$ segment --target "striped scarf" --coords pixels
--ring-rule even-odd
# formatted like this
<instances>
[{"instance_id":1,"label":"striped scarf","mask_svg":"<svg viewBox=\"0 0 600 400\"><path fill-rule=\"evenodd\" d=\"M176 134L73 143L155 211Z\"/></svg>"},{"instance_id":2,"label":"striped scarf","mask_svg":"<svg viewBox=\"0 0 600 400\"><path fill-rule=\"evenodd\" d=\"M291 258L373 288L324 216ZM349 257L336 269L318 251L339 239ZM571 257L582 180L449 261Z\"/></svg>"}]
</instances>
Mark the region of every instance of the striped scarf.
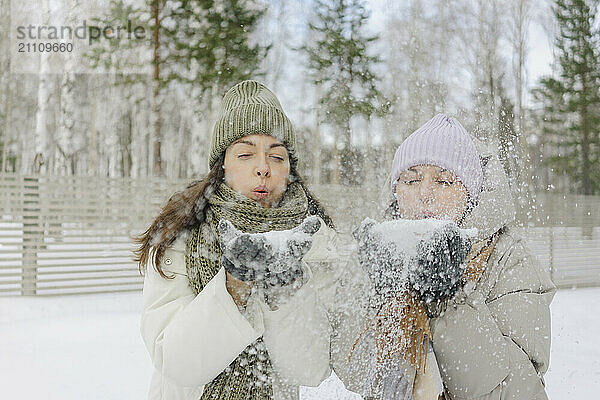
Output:
<instances>
[{"instance_id":1,"label":"striped scarf","mask_svg":"<svg viewBox=\"0 0 600 400\"><path fill-rule=\"evenodd\" d=\"M300 224L307 215L308 203L307 197L301 185L297 183L290 184L278 207L264 208L258 203L236 192L223 183L210 195L205 221L193 230L186 243L186 267L190 285L196 294L202 290L221 268L221 250L217 227L220 219L227 219L238 229L247 233L261 233L273 230L283 230L290 229ZM268 352L261 337L248 346L242 352L228 367L209 383L205 385L201 400L215 399L222 400L269 400L273 399L272 376L272 367Z\"/></svg>"}]
</instances>

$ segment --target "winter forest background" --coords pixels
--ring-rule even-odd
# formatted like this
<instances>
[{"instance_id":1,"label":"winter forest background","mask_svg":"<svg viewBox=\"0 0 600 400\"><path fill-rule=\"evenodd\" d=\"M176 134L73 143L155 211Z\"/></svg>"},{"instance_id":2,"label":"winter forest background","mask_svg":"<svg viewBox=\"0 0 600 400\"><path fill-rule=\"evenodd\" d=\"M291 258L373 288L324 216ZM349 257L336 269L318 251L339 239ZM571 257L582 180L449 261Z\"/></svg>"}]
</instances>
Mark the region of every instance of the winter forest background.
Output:
<instances>
[{"instance_id":1,"label":"winter forest background","mask_svg":"<svg viewBox=\"0 0 600 400\"><path fill-rule=\"evenodd\" d=\"M22 73L11 64L11 52L0 52L0 154L2 171L59 175L189 178L202 176L206 171L206 148L222 94L241 79L254 78L265 82L279 97L293 121L301 143L302 171L310 183L382 184L397 145L417 127L438 112L454 113L473 134L496 144L515 191L550 191L587 194L600 193L599 142L600 72L597 1L567 0L463 0L361 1L357 0L271 1L223 1L107 0L86 4L79 0L65 1L42 0L34 5L46 24L77 26L86 15L88 25L127 25L128 21L145 28L144 44L126 38L99 40L85 49L85 74L68 70L68 60L60 71L47 54L41 53L37 71ZM6 50L14 43L7 29L11 24L10 0L0 0L1 47ZM26 3L12 2L14 13ZM132 57L131 46L142 48Z\"/></svg>"}]
</instances>

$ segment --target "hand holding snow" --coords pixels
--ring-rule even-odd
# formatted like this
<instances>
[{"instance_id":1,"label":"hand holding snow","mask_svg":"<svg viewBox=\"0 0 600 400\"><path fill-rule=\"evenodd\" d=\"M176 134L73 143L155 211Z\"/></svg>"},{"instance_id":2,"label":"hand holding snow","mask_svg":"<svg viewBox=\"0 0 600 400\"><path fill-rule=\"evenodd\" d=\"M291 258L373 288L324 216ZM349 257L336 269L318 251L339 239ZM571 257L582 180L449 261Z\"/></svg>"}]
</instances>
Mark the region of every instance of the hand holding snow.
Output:
<instances>
[{"instance_id":1,"label":"hand holding snow","mask_svg":"<svg viewBox=\"0 0 600 400\"><path fill-rule=\"evenodd\" d=\"M386 236L386 231L380 229L382 225L369 218L365 218L359 227L353 234L358 243L358 258L361 265L368 275L370 279L374 292L377 297L387 297L392 296L400 290L402 286L402 282L406 281L406 276L404 265L406 254L398 248L394 242L389 240Z\"/></svg>"},{"instance_id":2,"label":"hand holding snow","mask_svg":"<svg viewBox=\"0 0 600 400\"><path fill-rule=\"evenodd\" d=\"M467 230L461 229L453 222L434 219L412 220L400 219L379 223L367 217L353 234L358 242L358 255L359 261L371 280L376 295L383 296L393 295L407 286L411 287L425 303L443 300L452 296L460 286L465 267L464 262L471 246L471 239L478 232L474 229Z\"/></svg>"},{"instance_id":3,"label":"hand holding snow","mask_svg":"<svg viewBox=\"0 0 600 400\"><path fill-rule=\"evenodd\" d=\"M221 220L218 225L223 253L222 261L226 270L236 278L245 281L259 281L268 286L287 286L303 274L301 261L304 255L310 250L312 243L312 235L317 232L321 223L317 216L309 216L298 226L290 230L278 231L272 231L254 234L244 233L235 228L232 223L226 220Z\"/></svg>"},{"instance_id":4,"label":"hand holding snow","mask_svg":"<svg viewBox=\"0 0 600 400\"><path fill-rule=\"evenodd\" d=\"M444 300L453 296L462 285L462 278L466 267L465 260L471 248L471 232L462 231L453 221L446 221L443 225L432 231L425 240L421 240L417 246L417 254L413 262L409 263L408 270L408 279L410 285L423 301L427 304Z\"/></svg>"},{"instance_id":5,"label":"hand holding snow","mask_svg":"<svg viewBox=\"0 0 600 400\"><path fill-rule=\"evenodd\" d=\"M271 243L262 235L254 235L242 232L236 229L231 222L225 220L221 220L218 227L221 238L221 247L223 252L222 263L226 271L238 279L244 281L253 281L265 276L266 260L272 256L273 251Z\"/></svg>"}]
</instances>

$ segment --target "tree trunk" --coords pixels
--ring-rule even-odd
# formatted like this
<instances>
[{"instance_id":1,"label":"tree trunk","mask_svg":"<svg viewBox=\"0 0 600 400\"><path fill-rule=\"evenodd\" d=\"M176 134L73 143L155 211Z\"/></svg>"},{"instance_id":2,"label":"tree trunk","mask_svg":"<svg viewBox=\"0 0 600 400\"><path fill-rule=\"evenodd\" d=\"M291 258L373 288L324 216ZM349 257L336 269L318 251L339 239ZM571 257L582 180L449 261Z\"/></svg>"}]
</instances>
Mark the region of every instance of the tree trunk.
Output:
<instances>
[{"instance_id":1,"label":"tree trunk","mask_svg":"<svg viewBox=\"0 0 600 400\"><path fill-rule=\"evenodd\" d=\"M131 109L128 109L126 114L122 118L122 124L120 138L121 171L121 175L124 177L131 177L132 154L131 150L133 131L132 133L133 128L132 113Z\"/></svg>"},{"instance_id":2,"label":"tree trunk","mask_svg":"<svg viewBox=\"0 0 600 400\"><path fill-rule=\"evenodd\" d=\"M11 129L10 125L11 121L12 105L12 90L11 61L9 52L3 51L0 55L0 105L4 110L4 124L0 128L4 130L0 134L2 142L2 160L0 172L6 172L7 164L8 150L11 140ZM11 27L10 6L10 0L0 0L0 26ZM9 49L9 35L4 34L0 36L0 48L5 49Z\"/></svg>"},{"instance_id":3,"label":"tree trunk","mask_svg":"<svg viewBox=\"0 0 600 400\"><path fill-rule=\"evenodd\" d=\"M5 110L5 123L4 130L2 134L2 163L0 173L6 172L7 161L8 153L8 146L10 145L9 136L11 131L12 105L12 89L10 83L12 82L8 79L6 86L5 93L6 97Z\"/></svg>"},{"instance_id":4,"label":"tree trunk","mask_svg":"<svg viewBox=\"0 0 600 400\"><path fill-rule=\"evenodd\" d=\"M60 90L60 120L56 138L55 173L68 175L74 173L70 167L73 155L73 142L75 122L76 104L74 97L75 85L75 74L67 69L63 73ZM71 68L72 64L68 60L66 68Z\"/></svg>"},{"instance_id":5,"label":"tree trunk","mask_svg":"<svg viewBox=\"0 0 600 400\"><path fill-rule=\"evenodd\" d=\"M74 141L76 125L76 119L77 107L81 106L77 101L75 97L76 83L74 57L72 53L67 52L60 86L60 118L57 131L54 172L59 174L74 174L74 154L76 150ZM74 26L77 23L76 18L76 13L79 9L80 5L78 1L74 1L69 10L66 20L68 25Z\"/></svg>"},{"instance_id":6,"label":"tree trunk","mask_svg":"<svg viewBox=\"0 0 600 400\"><path fill-rule=\"evenodd\" d=\"M315 140L314 147L315 151L313 161L313 184L321 184L321 155L322 146L321 139L321 121L320 108L318 107L319 101L322 95L322 89L321 85L316 85L315 91L315 95L314 104L316 104L314 115L315 121Z\"/></svg>"},{"instance_id":7,"label":"tree trunk","mask_svg":"<svg viewBox=\"0 0 600 400\"><path fill-rule=\"evenodd\" d=\"M153 78L154 82L153 91L153 129L154 133L153 150L153 171L155 176L162 176L161 159L161 143L162 139L161 134L160 103L160 57L159 53L160 41L160 0L154 0L152 6L153 19L155 24L153 33L154 45L153 59L154 63L154 71Z\"/></svg>"},{"instance_id":8,"label":"tree trunk","mask_svg":"<svg viewBox=\"0 0 600 400\"><path fill-rule=\"evenodd\" d=\"M91 97L89 127L89 134L88 157L89 160L88 173L94 176L98 176L97 162L98 164L97 156L98 146L97 141L96 124L97 102L97 86L98 78L93 74L91 74Z\"/></svg>"},{"instance_id":9,"label":"tree trunk","mask_svg":"<svg viewBox=\"0 0 600 400\"><path fill-rule=\"evenodd\" d=\"M25 169L24 173L40 173L48 160L48 131L49 105L51 93L51 78L48 72L48 53L41 53L41 61L39 80L37 99L36 124L34 133L33 156L28 165L22 165Z\"/></svg>"},{"instance_id":10,"label":"tree trunk","mask_svg":"<svg viewBox=\"0 0 600 400\"><path fill-rule=\"evenodd\" d=\"M341 166L340 159L340 153L338 149L337 142L337 140L334 140L334 158L333 163L334 167L332 172L331 183L335 185L339 185L340 181L340 170Z\"/></svg>"},{"instance_id":11,"label":"tree trunk","mask_svg":"<svg viewBox=\"0 0 600 400\"><path fill-rule=\"evenodd\" d=\"M582 170L582 186L583 194L587 195L591 195L592 191L590 175L590 129L588 118L589 118L588 114L587 93L588 90L587 85L587 78L584 73L582 77L582 95L580 111L582 138L582 150L581 154Z\"/></svg>"},{"instance_id":12,"label":"tree trunk","mask_svg":"<svg viewBox=\"0 0 600 400\"><path fill-rule=\"evenodd\" d=\"M342 158L341 153L338 147L337 143L335 143L336 172L334 175L334 183L339 184L347 180L341 178L348 176L348 172L344 169L352 166L344 165L342 163ZM350 150L351 134L350 121L349 117L344 123L341 138L343 146L341 151L346 152L347 155Z\"/></svg>"}]
</instances>

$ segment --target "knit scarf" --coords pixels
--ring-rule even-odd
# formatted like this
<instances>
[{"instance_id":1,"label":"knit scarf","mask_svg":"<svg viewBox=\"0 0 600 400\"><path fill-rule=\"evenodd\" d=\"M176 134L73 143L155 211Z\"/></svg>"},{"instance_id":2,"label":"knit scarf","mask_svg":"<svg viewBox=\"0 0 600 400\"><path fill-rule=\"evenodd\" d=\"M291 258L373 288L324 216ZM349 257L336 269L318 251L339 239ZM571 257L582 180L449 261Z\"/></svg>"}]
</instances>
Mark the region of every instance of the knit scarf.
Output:
<instances>
[{"instance_id":1,"label":"knit scarf","mask_svg":"<svg viewBox=\"0 0 600 400\"><path fill-rule=\"evenodd\" d=\"M222 254L217 227L220 219L227 219L238 229L247 233L261 233L273 230L283 230L290 229L300 224L307 215L308 203L307 197L301 185L297 183L290 183L278 207L264 208L258 203L236 192L223 183L209 197L205 221L193 229L186 243L186 253L185 258L189 284L197 295L221 269L221 258ZM209 383L205 385L201 400L215 399L222 400L269 400L273 399L272 376L272 367L269 355L265 347L262 336L244 349L240 354L228 367Z\"/></svg>"},{"instance_id":2,"label":"knit scarf","mask_svg":"<svg viewBox=\"0 0 600 400\"><path fill-rule=\"evenodd\" d=\"M370 330L374 330L375 347L377 351L377 365L381 366L385 364L386 360L392 360L396 357L400 356L418 370L425 369L428 342L431 337L429 319L422 302L416 298L410 290L405 290L387 301L380 307L373 321L355 342L355 346L359 343L364 334ZM480 242L473 246L471 251L467 257L467 266L463 276L465 282L477 282L484 271L497 239L496 234L488 239Z\"/></svg>"}]
</instances>

